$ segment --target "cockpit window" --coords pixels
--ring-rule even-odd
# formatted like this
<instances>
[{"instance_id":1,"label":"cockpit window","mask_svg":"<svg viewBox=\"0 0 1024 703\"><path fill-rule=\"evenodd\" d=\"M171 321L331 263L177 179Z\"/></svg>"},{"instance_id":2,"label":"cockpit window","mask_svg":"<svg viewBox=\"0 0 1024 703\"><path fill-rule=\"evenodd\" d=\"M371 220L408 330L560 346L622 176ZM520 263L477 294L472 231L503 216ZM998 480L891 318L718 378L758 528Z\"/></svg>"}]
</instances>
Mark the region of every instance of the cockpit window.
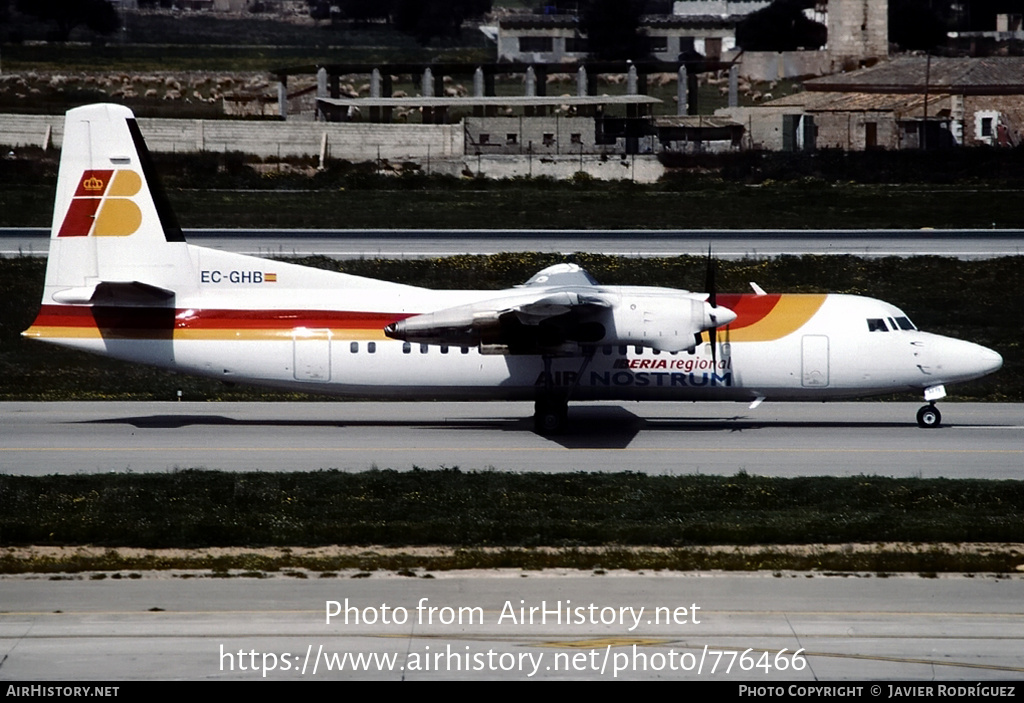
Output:
<instances>
[{"instance_id":1,"label":"cockpit window","mask_svg":"<svg viewBox=\"0 0 1024 703\"><path fill-rule=\"evenodd\" d=\"M870 332L881 331L916 330L917 329L907 317L901 316L902 317L876 318L867 318L868 329Z\"/></svg>"}]
</instances>

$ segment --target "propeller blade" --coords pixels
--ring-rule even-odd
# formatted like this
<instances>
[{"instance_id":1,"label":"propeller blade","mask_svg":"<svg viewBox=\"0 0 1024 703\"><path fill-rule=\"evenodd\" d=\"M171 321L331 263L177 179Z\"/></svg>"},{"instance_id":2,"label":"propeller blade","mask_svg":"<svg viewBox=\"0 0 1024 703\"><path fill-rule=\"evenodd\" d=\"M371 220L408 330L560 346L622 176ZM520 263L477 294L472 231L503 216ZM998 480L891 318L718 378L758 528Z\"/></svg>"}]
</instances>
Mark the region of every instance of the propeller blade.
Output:
<instances>
[{"instance_id":1,"label":"propeller blade","mask_svg":"<svg viewBox=\"0 0 1024 703\"><path fill-rule=\"evenodd\" d=\"M705 290L709 295L708 303L713 307L717 307L716 264L716 260L712 258L711 245L709 245L706 261Z\"/></svg>"},{"instance_id":2,"label":"propeller blade","mask_svg":"<svg viewBox=\"0 0 1024 703\"><path fill-rule=\"evenodd\" d=\"M711 321L717 324L717 315L713 312L717 306L716 265L715 259L712 256L711 244L709 243L706 265L705 290L709 294L708 302L712 308ZM713 368L717 369L717 325L708 330L709 338L712 349Z\"/></svg>"}]
</instances>

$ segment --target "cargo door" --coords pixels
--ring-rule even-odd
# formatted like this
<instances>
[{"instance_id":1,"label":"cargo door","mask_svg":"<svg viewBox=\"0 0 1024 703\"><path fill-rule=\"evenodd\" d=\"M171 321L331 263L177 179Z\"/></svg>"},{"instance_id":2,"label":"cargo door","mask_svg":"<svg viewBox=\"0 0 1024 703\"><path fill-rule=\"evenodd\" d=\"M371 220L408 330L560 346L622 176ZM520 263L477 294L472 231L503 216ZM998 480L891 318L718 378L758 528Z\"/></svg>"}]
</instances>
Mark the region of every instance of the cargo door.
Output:
<instances>
[{"instance_id":1,"label":"cargo door","mask_svg":"<svg viewBox=\"0 0 1024 703\"><path fill-rule=\"evenodd\" d=\"M294 378L299 381L326 382L331 380L331 329L316 329L298 328L293 331L293 360Z\"/></svg>"}]
</instances>

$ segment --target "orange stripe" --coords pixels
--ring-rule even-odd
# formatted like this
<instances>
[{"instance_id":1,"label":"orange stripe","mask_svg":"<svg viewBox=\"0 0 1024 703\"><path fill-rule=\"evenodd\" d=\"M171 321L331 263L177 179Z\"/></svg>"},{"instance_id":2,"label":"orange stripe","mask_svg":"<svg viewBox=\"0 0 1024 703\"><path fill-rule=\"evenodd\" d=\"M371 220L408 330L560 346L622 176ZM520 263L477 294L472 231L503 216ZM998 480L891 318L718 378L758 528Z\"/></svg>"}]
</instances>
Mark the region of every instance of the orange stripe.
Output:
<instances>
[{"instance_id":1,"label":"orange stripe","mask_svg":"<svg viewBox=\"0 0 1024 703\"><path fill-rule=\"evenodd\" d=\"M796 331L810 320L827 298L827 294L785 294L776 296L719 296L716 302L737 312L737 320L718 330L717 337L719 341L739 342L757 342L777 340ZM704 342L710 341L708 333L704 333L702 337ZM756 298L774 298L759 303Z\"/></svg>"}]
</instances>

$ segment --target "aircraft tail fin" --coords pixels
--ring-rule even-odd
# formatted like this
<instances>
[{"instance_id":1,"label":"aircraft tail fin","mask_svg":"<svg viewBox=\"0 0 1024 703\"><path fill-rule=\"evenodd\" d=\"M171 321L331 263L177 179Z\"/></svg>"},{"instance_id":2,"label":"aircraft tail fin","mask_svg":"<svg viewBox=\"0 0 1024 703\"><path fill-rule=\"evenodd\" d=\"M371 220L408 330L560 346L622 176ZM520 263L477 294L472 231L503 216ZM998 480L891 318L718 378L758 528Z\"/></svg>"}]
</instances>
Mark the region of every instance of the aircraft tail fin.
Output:
<instances>
[{"instance_id":1,"label":"aircraft tail fin","mask_svg":"<svg viewBox=\"0 0 1024 703\"><path fill-rule=\"evenodd\" d=\"M67 111L54 210L44 303L99 303L91 294L101 282L107 284L102 297L109 303L119 284L135 285L125 304L139 304L139 284L173 291L182 279L180 265L191 267L186 252L171 253L184 247L184 236L170 205L157 180L148 151L132 111L115 104L95 104Z\"/></svg>"}]
</instances>

